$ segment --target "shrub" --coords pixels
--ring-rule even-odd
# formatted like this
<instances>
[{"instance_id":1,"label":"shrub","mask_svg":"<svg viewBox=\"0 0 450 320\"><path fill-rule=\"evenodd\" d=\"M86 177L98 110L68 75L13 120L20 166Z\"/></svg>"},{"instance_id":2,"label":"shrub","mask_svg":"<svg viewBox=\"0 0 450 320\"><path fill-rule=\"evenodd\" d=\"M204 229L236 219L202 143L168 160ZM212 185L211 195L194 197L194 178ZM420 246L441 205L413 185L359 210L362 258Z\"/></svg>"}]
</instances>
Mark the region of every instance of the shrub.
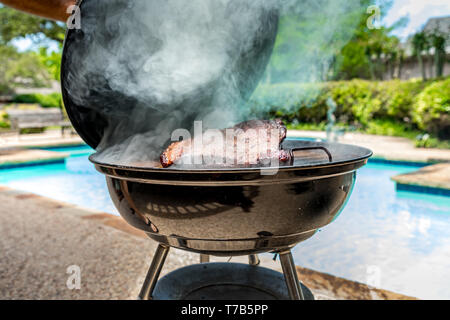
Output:
<instances>
[{"instance_id":1,"label":"shrub","mask_svg":"<svg viewBox=\"0 0 450 320\"><path fill-rule=\"evenodd\" d=\"M407 137L414 140L420 135L420 131L413 130L407 125L403 123L397 122L390 120L373 120L368 123L367 128L363 131L366 133L376 135L381 135L403 137Z\"/></svg>"},{"instance_id":2,"label":"shrub","mask_svg":"<svg viewBox=\"0 0 450 320\"><path fill-rule=\"evenodd\" d=\"M16 87L47 87L50 83L50 76L45 65L44 66L35 52L18 52L14 46L10 45L5 45L0 43L0 94L10 94Z\"/></svg>"},{"instance_id":3,"label":"shrub","mask_svg":"<svg viewBox=\"0 0 450 320\"><path fill-rule=\"evenodd\" d=\"M9 95L13 93L13 89L7 84L1 83L0 81L0 95Z\"/></svg>"},{"instance_id":4,"label":"shrub","mask_svg":"<svg viewBox=\"0 0 450 320\"><path fill-rule=\"evenodd\" d=\"M424 125L431 121L427 119L442 119L449 113L448 104L450 85L449 80L434 82L425 82L417 80L402 81L397 80L377 82L363 80L341 81L322 84L301 84L291 83L260 86L252 97L250 103L252 114L263 117L279 117L290 123L302 123L313 122L317 124L327 121L327 99L331 97L337 103L337 109L334 114L339 122L359 128L367 129L371 132L383 131L387 132L391 131L397 134L403 130L411 130L419 128L430 130L430 126ZM390 125L396 123L403 124L399 127L388 129ZM418 100L422 108L415 108L413 113L413 105L417 104ZM429 100L433 100L435 104L430 104Z\"/></svg>"},{"instance_id":5,"label":"shrub","mask_svg":"<svg viewBox=\"0 0 450 320\"><path fill-rule=\"evenodd\" d=\"M268 114L291 121L299 116L297 113L304 113L304 121L310 121L319 120L326 115L326 109L321 111L317 103L317 99L324 87L324 85L294 83L282 83L284 84L264 85L259 86L250 101L249 105L252 114L264 117ZM315 108L310 108L310 106L315 106ZM303 109L308 109L305 113Z\"/></svg>"},{"instance_id":6,"label":"shrub","mask_svg":"<svg viewBox=\"0 0 450 320\"><path fill-rule=\"evenodd\" d=\"M450 139L450 78L444 80L433 83L426 87L417 97L412 110L412 115L415 122L420 128L438 136L443 139Z\"/></svg>"},{"instance_id":7,"label":"shrub","mask_svg":"<svg viewBox=\"0 0 450 320\"><path fill-rule=\"evenodd\" d=\"M410 121L411 113L411 107L414 102L415 96L421 92L427 83L419 80L411 80L407 81L393 80L394 81L380 82L379 85L379 93L380 99L384 107L385 112L384 116L392 119L403 120L407 117Z\"/></svg>"},{"instance_id":8,"label":"shrub","mask_svg":"<svg viewBox=\"0 0 450 320\"><path fill-rule=\"evenodd\" d=\"M365 127L375 111L376 112L380 107L380 103L375 99L373 95L375 83L369 81L355 80L351 81L346 81L334 82L329 84L329 96L334 100L337 105L337 109L335 113L337 118L351 124L359 124Z\"/></svg>"},{"instance_id":9,"label":"shrub","mask_svg":"<svg viewBox=\"0 0 450 320\"><path fill-rule=\"evenodd\" d=\"M0 110L0 128L10 128L10 123L8 115L6 111L2 110Z\"/></svg>"},{"instance_id":10,"label":"shrub","mask_svg":"<svg viewBox=\"0 0 450 320\"><path fill-rule=\"evenodd\" d=\"M62 99L61 94L57 93L52 93L47 95L39 94L27 94L17 95L13 98L13 102L16 103L35 103L39 104L44 108L62 108Z\"/></svg>"},{"instance_id":11,"label":"shrub","mask_svg":"<svg viewBox=\"0 0 450 320\"><path fill-rule=\"evenodd\" d=\"M25 129L20 129L20 134L36 134L45 132L45 128L29 128Z\"/></svg>"}]
</instances>

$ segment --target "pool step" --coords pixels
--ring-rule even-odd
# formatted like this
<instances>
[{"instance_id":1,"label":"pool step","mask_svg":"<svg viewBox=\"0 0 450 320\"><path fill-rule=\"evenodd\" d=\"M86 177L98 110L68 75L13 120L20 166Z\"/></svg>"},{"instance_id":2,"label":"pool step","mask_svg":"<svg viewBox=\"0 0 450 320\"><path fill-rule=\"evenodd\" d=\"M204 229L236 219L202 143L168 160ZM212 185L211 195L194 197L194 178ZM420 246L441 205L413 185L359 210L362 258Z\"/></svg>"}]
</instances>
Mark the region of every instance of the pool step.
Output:
<instances>
[{"instance_id":1,"label":"pool step","mask_svg":"<svg viewBox=\"0 0 450 320\"><path fill-rule=\"evenodd\" d=\"M402 191L407 191L427 193L446 196L450 196L450 163L442 163L424 167L416 171L405 174L398 175L390 178L397 183L397 190Z\"/></svg>"},{"instance_id":2,"label":"pool step","mask_svg":"<svg viewBox=\"0 0 450 320\"><path fill-rule=\"evenodd\" d=\"M70 154L61 152L57 152L44 150L33 149L17 148L11 148L7 149L0 149L0 169L7 169L26 166L48 164L59 163L63 163Z\"/></svg>"}]
</instances>

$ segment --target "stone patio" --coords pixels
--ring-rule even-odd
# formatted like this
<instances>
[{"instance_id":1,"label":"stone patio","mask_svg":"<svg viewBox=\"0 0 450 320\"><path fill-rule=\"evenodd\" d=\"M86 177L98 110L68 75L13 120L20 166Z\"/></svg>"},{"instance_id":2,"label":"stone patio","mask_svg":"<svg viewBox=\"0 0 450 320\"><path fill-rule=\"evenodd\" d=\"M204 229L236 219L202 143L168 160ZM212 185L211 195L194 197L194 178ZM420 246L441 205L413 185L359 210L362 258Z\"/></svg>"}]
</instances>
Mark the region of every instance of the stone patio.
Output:
<instances>
[{"instance_id":1,"label":"stone patio","mask_svg":"<svg viewBox=\"0 0 450 320\"><path fill-rule=\"evenodd\" d=\"M103 212L96 212L36 195L0 187L0 299L134 299L137 295L156 246L141 232L131 227L120 218ZM26 135L21 137L0 135L0 165L42 161L63 161L67 155L59 152L26 149L32 147L46 147L81 144L82 140L76 136L61 137L60 132L56 130L34 135ZM450 162L450 150L416 149L408 139L348 133L339 140L343 143L356 144L372 149L376 157L385 159L418 162ZM413 299L408 297L318 272L298 267L298 272L301 279L314 293L318 299ZM445 163L423 168L417 172L394 178L402 183L416 183L421 185L448 188L450 183L450 165ZM173 249L163 270L163 275L184 265L198 263L198 255ZM82 286L80 290L69 290L66 285L68 277L67 268L72 265L80 266L82 274ZM325 138L325 132L289 131L288 136ZM260 258L263 266L280 270L279 264L264 256ZM233 257L232 262L246 262L247 257ZM222 258L212 258L212 261L227 261Z\"/></svg>"}]
</instances>

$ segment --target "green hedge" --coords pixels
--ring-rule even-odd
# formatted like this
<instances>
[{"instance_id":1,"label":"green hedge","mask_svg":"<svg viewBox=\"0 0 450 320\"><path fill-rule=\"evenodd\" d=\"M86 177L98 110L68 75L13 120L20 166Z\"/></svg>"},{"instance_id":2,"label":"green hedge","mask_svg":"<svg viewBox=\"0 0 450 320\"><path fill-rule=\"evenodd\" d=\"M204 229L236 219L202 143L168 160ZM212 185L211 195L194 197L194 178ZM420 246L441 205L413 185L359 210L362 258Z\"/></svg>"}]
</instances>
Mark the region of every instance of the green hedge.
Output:
<instances>
[{"instance_id":1,"label":"green hedge","mask_svg":"<svg viewBox=\"0 0 450 320\"><path fill-rule=\"evenodd\" d=\"M434 83L425 88L417 97L412 113L414 121L420 128L436 135L444 139L450 137L450 78L445 80Z\"/></svg>"},{"instance_id":2,"label":"green hedge","mask_svg":"<svg viewBox=\"0 0 450 320\"><path fill-rule=\"evenodd\" d=\"M10 123L8 115L5 110L0 110L0 129L8 129L10 127Z\"/></svg>"},{"instance_id":3,"label":"green hedge","mask_svg":"<svg viewBox=\"0 0 450 320\"><path fill-rule=\"evenodd\" d=\"M256 91L249 104L253 113L261 117L280 117L290 123L294 122L306 123L310 122L319 123L327 121L327 101L330 97L337 103L337 109L335 113L337 122L361 128L367 129L372 126L374 121L382 121L405 124L412 129L419 129L445 136L448 132L449 122L436 120L449 119L450 79L425 82L417 80L403 81L397 80L377 82L373 81L359 80L332 82L313 85L292 83L268 85L261 85Z\"/></svg>"},{"instance_id":4,"label":"green hedge","mask_svg":"<svg viewBox=\"0 0 450 320\"><path fill-rule=\"evenodd\" d=\"M63 104L62 102L62 98L61 94L57 93L46 94L48 95L40 94L25 94L17 95L14 97L12 102L17 103L35 103L39 104L44 108L62 108Z\"/></svg>"},{"instance_id":5,"label":"green hedge","mask_svg":"<svg viewBox=\"0 0 450 320\"><path fill-rule=\"evenodd\" d=\"M12 103L19 104L19 107L20 108L24 107L28 108L30 107L28 104L33 104L37 105L38 104L44 108L62 108L63 104L62 102L62 98L61 94L57 93L47 94L48 95L40 94L23 94L14 96ZM6 108L14 106L11 104L0 110L0 129L6 129L10 128L10 122L7 115ZM27 104L22 106L20 104ZM36 106L31 106L32 107L38 107Z\"/></svg>"}]
</instances>

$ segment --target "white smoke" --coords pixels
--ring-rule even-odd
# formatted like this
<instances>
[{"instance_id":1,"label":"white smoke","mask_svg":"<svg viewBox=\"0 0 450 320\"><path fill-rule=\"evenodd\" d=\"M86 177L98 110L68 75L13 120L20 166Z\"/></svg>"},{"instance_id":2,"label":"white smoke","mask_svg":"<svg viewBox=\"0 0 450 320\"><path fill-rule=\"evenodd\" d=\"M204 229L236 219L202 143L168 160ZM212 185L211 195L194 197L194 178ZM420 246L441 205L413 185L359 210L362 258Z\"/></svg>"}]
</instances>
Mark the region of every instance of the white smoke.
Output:
<instances>
[{"instance_id":1,"label":"white smoke","mask_svg":"<svg viewBox=\"0 0 450 320\"><path fill-rule=\"evenodd\" d=\"M245 101L252 92L263 72L269 57L260 61L245 60L246 55L252 57L258 55L254 51L259 42L267 41L270 48L271 33L287 28L282 24L293 22L283 16L296 16L309 22L311 52L295 52L298 81L305 81L305 76L301 67L326 63L334 53L319 50L337 38L344 44L349 38L353 27L358 21L348 23L348 13L359 9L359 0L308 1L302 0L96 0L86 2L81 8L81 25L84 38L67 58L70 63L69 82L66 89L76 104L97 112L108 120L109 125L98 148L98 160L126 164L156 160L170 138L172 131L180 127L190 129L194 120L203 120L204 128L224 128L249 117L248 110L243 108ZM275 50L297 50L295 34L288 36L292 46L286 45ZM324 19L311 19L311 17L327 17ZM279 14L279 19L272 19Z\"/></svg>"}]
</instances>

